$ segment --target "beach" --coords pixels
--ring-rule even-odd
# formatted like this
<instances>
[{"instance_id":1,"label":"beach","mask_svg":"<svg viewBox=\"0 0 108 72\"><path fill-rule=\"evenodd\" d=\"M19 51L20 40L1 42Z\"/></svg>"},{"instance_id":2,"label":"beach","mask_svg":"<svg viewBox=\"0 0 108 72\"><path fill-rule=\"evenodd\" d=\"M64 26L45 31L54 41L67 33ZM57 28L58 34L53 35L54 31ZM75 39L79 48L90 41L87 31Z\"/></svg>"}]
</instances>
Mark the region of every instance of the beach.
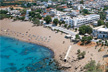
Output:
<instances>
[{"instance_id":1,"label":"beach","mask_svg":"<svg viewBox=\"0 0 108 72\"><path fill-rule=\"evenodd\" d=\"M98 52L98 49L101 47L97 47L95 50L95 42L93 46L89 47L84 46L80 46L76 44L75 44L72 42L70 42L70 39L66 39L65 36L67 34L64 34L60 32L57 33L57 32L51 30L51 29L43 27L44 26L33 26L33 24L31 22L27 21L14 21L10 19L3 19L5 20L0 20L0 35L8 36L11 37L24 41L32 43L35 43L46 47L50 49L54 52L54 59L61 65L59 66L64 66L68 68L68 69L65 70L68 72L84 72L80 70L85 66L83 65L87 64L90 60L94 60L97 62L95 63L100 63L101 65L104 64L103 56L107 53L108 48L107 47L103 50L105 51ZM77 50L80 49L82 53L82 51L85 51L86 53L86 55L84 59L78 60L77 59ZM68 56L68 60L69 61L65 62L62 60L64 59L69 46L71 45L72 47Z\"/></svg>"}]
</instances>

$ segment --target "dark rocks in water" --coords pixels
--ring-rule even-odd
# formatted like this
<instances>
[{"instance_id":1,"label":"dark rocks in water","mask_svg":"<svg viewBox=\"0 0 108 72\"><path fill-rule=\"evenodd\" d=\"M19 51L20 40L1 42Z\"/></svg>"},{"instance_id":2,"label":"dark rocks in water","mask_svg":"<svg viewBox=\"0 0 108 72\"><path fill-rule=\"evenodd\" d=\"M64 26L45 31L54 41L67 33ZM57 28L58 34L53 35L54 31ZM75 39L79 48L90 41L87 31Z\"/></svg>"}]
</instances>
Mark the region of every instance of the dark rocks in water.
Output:
<instances>
[{"instance_id":1,"label":"dark rocks in water","mask_svg":"<svg viewBox=\"0 0 108 72\"><path fill-rule=\"evenodd\" d=\"M4 72L14 72L18 69L15 67L8 67L10 68L6 68L5 67Z\"/></svg>"},{"instance_id":2,"label":"dark rocks in water","mask_svg":"<svg viewBox=\"0 0 108 72\"><path fill-rule=\"evenodd\" d=\"M9 59L10 55L1 55L0 57L3 58Z\"/></svg>"},{"instance_id":3,"label":"dark rocks in water","mask_svg":"<svg viewBox=\"0 0 108 72\"><path fill-rule=\"evenodd\" d=\"M12 63L9 63L10 66L14 66L16 64Z\"/></svg>"},{"instance_id":4,"label":"dark rocks in water","mask_svg":"<svg viewBox=\"0 0 108 72\"><path fill-rule=\"evenodd\" d=\"M13 49L10 50L15 51L13 52L17 53L17 50Z\"/></svg>"},{"instance_id":5,"label":"dark rocks in water","mask_svg":"<svg viewBox=\"0 0 108 72\"><path fill-rule=\"evenodd\" d=\"M32 67L26 67L26 70L29 71L34 71L34 68Z\"/></svg>"},{"instance_id":6,"label":"dark rocks in water","mask_svg":"<svg viewBox=\"0 0 108 72\"><path fill-rule=\"evenodd\" d=\"M49 71L56 71L57 72L57 68L59 67L55 66L57 64L52 60L54 59L49 58L45 58L41 60L42 61L37 62L27 65L26 70L29 71L37 72L38 71L46 71L44 70Z\"/></svg>"}]
</instances>

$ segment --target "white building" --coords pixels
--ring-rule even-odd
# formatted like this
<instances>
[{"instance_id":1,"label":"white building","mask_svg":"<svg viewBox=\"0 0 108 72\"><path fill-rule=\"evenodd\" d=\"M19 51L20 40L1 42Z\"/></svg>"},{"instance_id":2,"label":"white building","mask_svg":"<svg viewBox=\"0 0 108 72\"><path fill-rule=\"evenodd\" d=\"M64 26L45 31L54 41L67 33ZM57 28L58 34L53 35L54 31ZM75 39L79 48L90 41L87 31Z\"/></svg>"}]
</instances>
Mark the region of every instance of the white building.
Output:
<instances>
[{"instance_id":1,"label":"white building","mask_svg":"<svg viewBox=\"0 0 108 72\"><path fill-rule=\"evenodd\" d=\"M26 10L25 20L29 20L29 12L32 10L30 9L28 10Z\"/></svg>"},{"instance_id":2,"label":"white building","mask_svg":"<svg viewBox=\"0 0 108 72\"><path fill-rule=\"evenodd\" d=\"M44 6L32 6L31 9L34 10L40 9L44 11L45 11L46 7Z\"/></svg>"},{"instance_id":3,"label":"white building","mask_svg":"<svg viewBox=\"0 0 108 72\"><path fill-rule=\"evenodd\" d=\"M55 16L51 19L54 20L56 18L61 21L65 21L65 25L66 24L76 27L80 27L79 26L88 24L93 23L96 21L98 21L100 19L100 15L94 14L92 14L84 16L80 15L76 17L70 18L72 17L65 15L68 13L66 12L57 11L56 9L53 9L52 14L54 11Z\"/></svg>"},{"instance_id":4,"label":"white building","mask_svg":"<svg viewBox=\"0 0 108 72\"><path fill-rule=\"evenodd\" d=\"M70 10L72 11L71 14L73 16L78 16L80 12L78 11L80 10Z\"/></svg>"},{"instance_id":5,"label":"white building","mask_svg":"<svg viewBox=\"0 0 108 72\"><path fill-rule=\"evenodd\" d=\"M94 22L100 19L100 15L94 14L89 14L91 15L83 16L81 15L77 17L74 17L72 20L72 22L75 27L80 27L78 26L89 24Z\"/></svg>"},{"instance_id":6,"label":"white building","mask_svg":"<svg viewBox=\"0 0 108 72\"><path fill-rule=\"evenodd\" d=\"M108 14L108 10L106 10L105 13Z\"/></svg>"},{"instance_id":7,"label":"white building","mask_svg":"<svg viewBox=\"0 0 108 72\"><path fill-rule=\"evenodd\" d=\"M65 21L65 24L73 26L72 18L69 16L68 16L64 15L66 16L61 16L60 20L63 21Z\"/></svg>"},{"instance_id":8,"label":"white building","mask_svg":"<svg viewBox=\"0 0 108 72\"><path fill-rule=\"evenodd\" d=\"M21 14L19 10L11 10L6 14L10 14L12 16L17 17L15 16L20 16Z\"/></svg>"},{"instance_id":9,"label":"white building","mask_svg":"<svg viewBox=\"0 0 108 72\"><path fill-rule=\"evenodd\" d=\"M103 39L101 38L107 38L108 40L108 28L96 27L98 28L94 28L92 34L94 37L95 37Z\"/></svg>"}]
</instances>

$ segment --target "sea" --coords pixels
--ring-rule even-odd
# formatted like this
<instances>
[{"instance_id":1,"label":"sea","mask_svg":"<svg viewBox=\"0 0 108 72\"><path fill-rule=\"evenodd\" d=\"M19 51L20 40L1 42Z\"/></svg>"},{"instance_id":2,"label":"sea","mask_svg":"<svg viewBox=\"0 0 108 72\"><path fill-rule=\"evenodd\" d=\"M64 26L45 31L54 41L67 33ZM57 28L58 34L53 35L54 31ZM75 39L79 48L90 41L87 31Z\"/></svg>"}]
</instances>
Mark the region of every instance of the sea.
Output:
<instances>
[{"instance_id":1,"label":"sea","mask_svg":"<svg viewBox=\"0 0 108 72\"><path fill-rule=\"evenodd\" d=\"M49 50L51 49L46 48L46 47L31 43L21 41L14 38L4 36L0 36L0 72L61 72L58 68L58 64L53 58L54 54L53 51Z\"/></svg>"}]
</instances>

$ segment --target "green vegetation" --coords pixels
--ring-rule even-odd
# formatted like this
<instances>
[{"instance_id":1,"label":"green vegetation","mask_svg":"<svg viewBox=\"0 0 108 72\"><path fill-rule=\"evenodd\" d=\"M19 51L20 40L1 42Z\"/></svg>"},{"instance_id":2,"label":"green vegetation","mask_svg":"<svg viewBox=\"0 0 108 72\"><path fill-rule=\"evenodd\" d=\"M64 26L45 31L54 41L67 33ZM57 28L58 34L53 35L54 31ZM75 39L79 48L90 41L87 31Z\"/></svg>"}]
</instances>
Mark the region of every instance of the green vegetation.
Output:
<instances>
[{"instance_id":1,"label":"green vegetation","mask_svg":"<svg viewBox=\"0 0 108 72\"><path fill-rule=\"evenodd\" d=\"M83 68L87 70L84 72L102 72L102 70L100 68L100 64L97 64L97 66L94 60L91 60L88 64L84 65L86 66Z\"/></svg>"},{"instance_id":2,"label":"green vegetation","mask_svg":"<svg viewBox=\"0 0 108 72\"><path fill-rule=\"evenodd\" d=\"M20 2L21 7L27 8L31 8L30 7L37 4L35 3L26 2L22 1L23 2Z\"/></svg>"},{"instance_id":3,"label":"green vegetation","mask_svg":"<svg viewBox=\"0 0 108 72\"><path fill-rule=\"evenodd\" d=\"M81 41L83 46L84 45L87 44L91 42L92 38L91 36L86 37L85 35L84 38L83 36Z\"/></svg>"},{"instance_id":4,"label":"green vegetation","mask_svg":"<svg viewBox=\"0 0 108 72\"><path fill-rule=\"evenodd\" d=\"M76 40L81 38L80 37L78 34L77 34L75 38Z\"/></svg>"},{"instance_id":5,"label":"green vegetation","mask_svg":"<svg viewBox=\"0 0 108 72\"><path fill-rule=\"evenodd\" d=\"M34 17L35 17L35 11L31 11L30 13L29 11L29 16Z\"/></svg>"},{"instance_id":6,"label":"green vegetation","mask_svg":"<svg viewBox=\"0 0 108 72\"><path fill-rule=\"evenodd\" d=\"M63 11L63 9L61 8L57 8L58 11Z\"/></svg>"},{"instance_id":7,"label":"green vegetation","mask_svg":"<svg viewBox=\"0 0 108 72\"><path fill-rule=\"evenodd\" d=\"M0 2L0 6L4 6L15 5L19 5L21 4L16 2L14 3L8 3Z\"/></svg>"},{"instance_id":8,"label":"green vegetation","mask_svg":"<svg viewBox=\"0 0 108 72\"><path fill-rule=\"evenodd\" d=\"M35 18L42 19L42 16L38 13L34 12L36 11L31 11L30 13L29 11L29 16L32 16L30 17Z\"/></svg>"},{"instance_id":9,"label":"green vegetation","mask_svg":"<svg viewBox=\"0 0 108 72\"><path fill-rule=\"evenodd\" d=\"M22 15L25 14L26 14L26 9L24 9L20 11Z\"/></svg>"},{"instance_id":10,"label":"green vegetation","mask_svg":"<svg viewBox=\"0 0 108 72\"><path fill-rule=\"evenodd\" d=\"M63 21L59 21L59 25L62 26L60 25L65 24L65 22Z\"/></svg>"},{"instance_id":11,"label":"green vegetation","mask_svg":"<svg viewBox=\"0 0 108 72\"><path fill-rule=\"evenodd\" d=\"M39 26L40 24L40 23L39 19L35 18L33 18L33 21L32 19L34 26Z\"/></svg>"},{"instance_id":12,"label":"green vegetation","mask_svg":"<svg viewBox=\"0 0 108 72\"><path fill-rule=\"evenodd\" d=\"M104 21L102 20L98 20L98 26L104 25Z\"/></svg>"},{"instance_id":13,"label":"green vegetation","mask_svg":"<svg viewBox=\"0 0 108 72\"><path fill-rule=\"evenodd\" d=\"M42 13L42 10L41 9L37 9L36 12Z\"/></svg>"},{"instance_id":14,"label":"green vegetation","mask_svg":"<svg viewBox=\"0 0 108 72\"><path fill-rule=\"evenodd\" d=\"M102 10L108 10L108 6L104 6L104 9Z\"/></svg>"},{"instance_id":15,"label":"green vegetation","mask_svg":"<svg viewBox=\"0 0 108 72\"><path fill-rule=\"evenodd\" d=\"M20 20L24 21L25 17L24 16L20 17L17 16L14 20L14 21L19 20Z\"/></svg>"},{"instance_id":16,"label":"green vegetation","mask_svg":"<svg viewBox=\"0 0 108 72\"><path fill-rule=\"evenodd\" d=\"M9 12L5 10L0 10L0 14L5 14Z\"/></svg>"},{"instance_id":17,"label":"green vegetation","mask_svg":"<svg viewBox=\"0 0 108 72\"><path fill-rule=\"evenodd\" d=\"M67 24L65 24L64 27L67 28Z\"/></svg>"},{"instance_id":18,"label":"green vegetation","mask_svg":"<svg viewBox=\"0 0 108 72\"><path fill-rule=\"evenodd\" d=\"M71 25L68 25L67 29L71 28Z\"/></svg>"},{"instance_id":19,"label":"green vegetation","mask_svg":"<svg viewBox=\"0 0 108 72\"><path fill-rule=\"evenodd\" d=\"M90 14L88 10L87 9L83 9L82 11L84 15L86 14Z\"/></svg>"},{"instance_id":20,"label":"green vegetation","mask_svg":"<svg viewBox=\"0 0 108 72\"><path fill-rule=\"evenodd\" d=\"M79 27L79 34L85 35L84 34L86 33L91 34L92 32L92 28L90 26L82 25L83 26Z\"/></svg>"},{"instance_id":21,"label":"green vegetation","mask_svg":"<svg viewBox=\"0 0 108 72\"><path fill-rule=\"evenodd\" d=\"M12 16L5 14L0 14L0 20L1 20L5 18L10 18Z\"/></svg>"},{"instance_id":22,"label":"green vegetation","mask_svg":"<svg viewBox=\"0 0 108 72\"><path fill-rule=\"evenodd\" d=\"M52 21L51 16L46 16L44 19L48 25L51 21Z\"/></svg>"},{"instance_id":23,"label":"green vegetation","mask_svg":"<svg viewBox=\"0 0 108 72\"><path fill-rule=\"evenodd\" d=\"M0 20L6 18L10 18L11 16L6 14L9 12L5 10L0 10Z\"/></svg>"},{"instance_id":24,"label":"green vegetation","mask_svg":"<svg viewBox=\"0 0 108 72\"><path fill-rule=\"evenodd\" d=\"M78 59L82 59L85 58L86 52L85 51L81 52L79 48L77 51L78 56L77 54Z\"/></svg>"},{"instance_id":25,"label":"green vegetation","mask_svg":"<svg viewBox=\"0 0 108 72\"><path fill-rule=\"evenodd\" d=\"M77 54L80 54L81 52L79 48L77 51Z\"/></svg>"},{"instance_id":26,"label":"green vegetation","mask_svg":"<svg viewBox=\"0 0 108 72\"><path fill-rule=\"evenodd\" d=\"M100 12L99 11L100 19L103 20L107 17L106 16L105 12Z\"/></svg>"},{"instance_id":27,"label":"green vegetation","mask_svg":"<svg viewBox=\"0 0 108 72\"><path fill-rule=\"evenodd\" d=\"M84 4L84 1L82 0L80 2L80 4Z\"/></svg>"},{"instance_id":28,"label":"green vegetation","mask_svg":"<svg viewBox=\"0 0 108 72\"><path fill-rule=\"evenodd\" d=\"M77 32L77 28L75 28L75 32Z\"/></svg>"},{"instance_id":29,"label":"green vegetation","mask_svg":"<svg viewBox=\"0 0 108 72\"><path fill-rule=\"evenodd\" d=\"M58 19L54 19L53 22L56 26L58 26L56 25L60 22L59 21Z\"/></svg>"},{"instance_id":30,"label":"green vegetation","mask_svg":"<svg viewBox=\"0 0 108 72\"><path fill-rule=\"evenodd\" d=\"M108 29L108 22L105 24Z\"/></svg>"}]
</instances>

